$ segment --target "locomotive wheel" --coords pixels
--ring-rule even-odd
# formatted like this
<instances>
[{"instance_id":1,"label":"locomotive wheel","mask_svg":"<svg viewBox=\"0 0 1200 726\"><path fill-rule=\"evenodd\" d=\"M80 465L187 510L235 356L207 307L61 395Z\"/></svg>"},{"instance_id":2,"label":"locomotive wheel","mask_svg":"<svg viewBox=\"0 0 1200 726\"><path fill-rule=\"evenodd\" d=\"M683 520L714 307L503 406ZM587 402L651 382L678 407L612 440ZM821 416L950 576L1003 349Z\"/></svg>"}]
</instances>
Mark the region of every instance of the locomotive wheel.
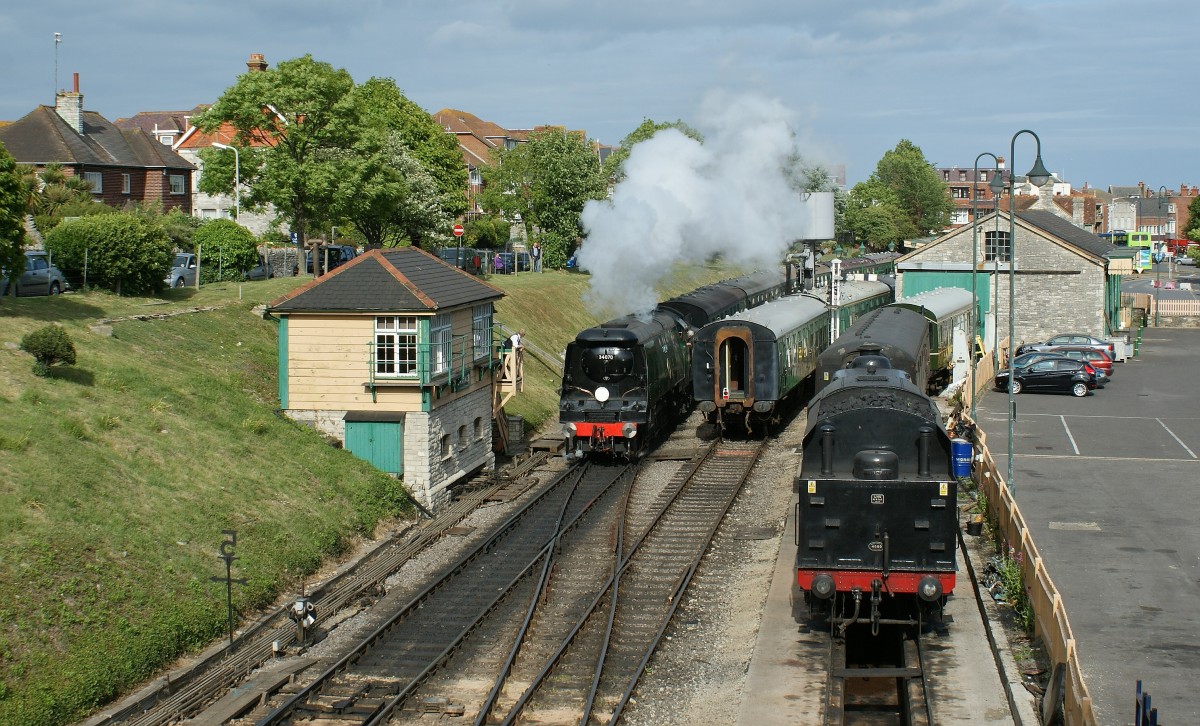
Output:
<instances>
[{"instance_id":1,"label":"locomotive wheel","mask_svg":"<svg viewBox=\"0 0 1200 726\"><path fill-rule=\"evenodd\" d=\"M1015 395L1021 392L1023 387L1022 384L1019 380L1013 380L1010 385L1012 392Z\"/></svg>"},{"instance_id":2,"label":"locomotive wheel","mask_svg":"<svg viewBox=\"0 0 1200 726\"><path fill-rule=\"evenodd\" d=\"M1085 397L1088 393L1088 389L1085 383L1075 383L1072 388L1072 394L1077 397Z\"/></svg>"}]
</instances>

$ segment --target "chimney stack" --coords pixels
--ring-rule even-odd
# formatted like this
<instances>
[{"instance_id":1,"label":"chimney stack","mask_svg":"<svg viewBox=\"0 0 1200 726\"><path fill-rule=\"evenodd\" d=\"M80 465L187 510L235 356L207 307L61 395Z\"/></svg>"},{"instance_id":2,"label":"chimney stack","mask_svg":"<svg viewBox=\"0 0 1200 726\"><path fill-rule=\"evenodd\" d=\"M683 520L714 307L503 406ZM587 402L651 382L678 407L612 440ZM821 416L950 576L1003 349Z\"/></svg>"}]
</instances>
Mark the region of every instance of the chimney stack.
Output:
<instances>
[{"instance_id":1,"label":"chimney stack","mask_svg":"<svg viewBox=\"0 0 1200 726\"><path fill-rule=\"evenodd\" d=\"M1001 171L1006 169L1005 161L1005 157L997 157L997 166Z\"/></svg>"},{"instance_id":2,"label":"chimney stack","mask_svg":"<svg viewBox=\"0 0 1200 726\"><path fill-rule=\"evenodd\" d=\"M55 109L58 115L79 134L83 135L82 108L82 95L79 90L79 72L74 72L73 77L73 91L59 91L56 96L56 105Z\"/></svg>"},{"instance_id":3,"label":"chimney stack","mask_svg":"<svg viewBox=\"0 0 1200 726\"><path fill-rule=\"evenodd\" d=\"M265 60L264 54L258 53L251 53L248 61L247 62L248 72L259 72L267 70L268 65Z\"/></svg>"}]
</instances>

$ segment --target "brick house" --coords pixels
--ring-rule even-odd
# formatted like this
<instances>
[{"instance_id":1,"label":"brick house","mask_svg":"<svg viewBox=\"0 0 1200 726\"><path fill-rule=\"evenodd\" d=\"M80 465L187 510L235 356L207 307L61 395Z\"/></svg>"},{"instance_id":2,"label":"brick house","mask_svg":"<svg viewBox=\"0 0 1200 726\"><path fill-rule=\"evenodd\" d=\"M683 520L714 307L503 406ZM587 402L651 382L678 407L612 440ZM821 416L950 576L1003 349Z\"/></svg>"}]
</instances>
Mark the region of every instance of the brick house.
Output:
<instances>
[{"instance_id":1,"label":"brick house","mask_svg":"<svg viewBox=\"0 0 1200 726\"><path fill-rule=\"evenodd\" d=\"M370 251L268 305L267 314L279 320L279 392L282 412L342 442L349 451L402 480L421 504L433 508L450 499L449 486L475 471L494 466L492 447L492 327L494 304L503 292L419 249L406 247Z\"/></svg>"},{"instance_id":2,"label":"brick house","mask_svg":"<svg viewBox=\"0 0 1200 726\"><path fill-rule=\"evenodd\" d=\"M1103 338L1114 336L1127 323L1122 319L1120 290L1121 276L1132 272L1128 259L1109 258L1113 246L1064 218L1062 211L1036 209L1016 212L1014 342L1036 342L1059 332L1079 332ZM1009 262L1012 256L1009 240L1009 212L1002 209L978 220L978 237L973 239L972 226L960 227L897 259L897 297L906 297L939 287L955 287L972 290L973 247L981 340L986 351L1008 336Z\"/></svg>"},{"instance_id":3,"label":"brick house","mask_svg":"<svg viewBox=\"0 0 1200 726\"><path fill-rule=\"evenodd\" d=\"M17 162L42 169L54 162L62 166L64 173L85 178L92 183L94 199L114 207L123 207L130 202L159 202L165 211L177 208L190 215L193 165L166 146L156 141L139 128L121 129L97 113L83 110L83 96L79 91L78 74L75 74L74 91L59 91L55 107L39 106L22 118L0 129L0 140Z\"/></svg>"}]
</instances>

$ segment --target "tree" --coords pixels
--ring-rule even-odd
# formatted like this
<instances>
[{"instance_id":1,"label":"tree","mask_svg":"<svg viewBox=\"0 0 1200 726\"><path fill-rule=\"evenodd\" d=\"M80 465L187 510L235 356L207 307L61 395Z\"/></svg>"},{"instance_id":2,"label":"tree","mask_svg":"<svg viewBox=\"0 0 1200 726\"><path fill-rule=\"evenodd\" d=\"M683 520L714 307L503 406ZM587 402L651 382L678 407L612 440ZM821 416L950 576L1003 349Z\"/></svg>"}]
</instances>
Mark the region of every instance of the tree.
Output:
<instances>
[{"instance_id":1,"label":"tree","mask_svg":"<svg viewBox=\"0 0 1200 726\"><path fill-rule=\"evenodd\" d=\"M1200 195L1192 199L1188 206L1188 222L1183 234L1187 238L1196 242L1200 242Z\"/></svg>"},{"instance_id":2,"label":"tree","mask_svg":"<svg viewBox=\"0 0 1200 726\"><path fill-rule=\"evenodd\" d=\"M603 166L604 177L614 184L620 182L625 176L624 165L625 161L629 156L633 146L652 137L661 130L672 128L676 129L699 142L703 142L703 137L701 133L680 120L668 123L664 122L656 122L650 119L644 119L642 123L622 140L619 148L613 151L605 160Z\"/></svg>"},{"instance_id":3,"label":"tree","mask_svg":"<svg viewBox=\"0 0 1200 726\"><path fill-rule=\"evenodd\" d=\"M481 201L486 211L502 214L507 219L521 218L529 238L536 238L535 229L539 232L552 232L573 245L581 233L580 214L587 200L604 198L607 190L606 180L601 171L598 157L590 142L578 135L559 128L551 128L531 133L528 142L498 153L493 164L484 170L485 186ZM549 255L547 250L546 265L556 266Z\"/></svg>"},{"instance_id":4,"label":"tree","mask_svg":"<svg viewBox=\"0 0 1200 726\"><path fill-rule=\"evenodd\" d=\"M466 224L463 239L465 246L493 249L504 247L509 242L511 225L508 221L497 215L491 214L475 218Z\"/></svg>"},{"instance_id":5,"label":"tree","mask_svg":"<svg viewBox=\"0 0 1200 726\"><path fill-rule=\"evenodd\" d=\"M23 252L25 235L23 221L28 203L28 197L15 161L2 144L0 144L0 267L15 278L24 272L25 258Z\"/></svg>"},{"instance_id":6,"label":"tree","mask_svg":"<svg viewBox=\"0 0 1200 726\"><path fill-rule=\"evenodd\" d=\"M894 242L898 245L907 237L915 236L916 230L892 189L873 177L854 186L845 201L842 211L842 222L837 231L852 233L856 242L865 244L873 250L882 250L887 248L888 243Z\"/></svg>"},{"instance_id":7,"label":"tree","mask_svg":"<svg viewBox=\"0 0 1200 726\"><path fill-rule=\"evenodd\" d=\"M307 56L285 61L270 70L244 73L195 123L201 130L211 134L227 122L236 132L232 143L240 148L240 178L250 193L241 195L243 206L253 208L272 203L303 242L309 228L329 215L339 183L346 178L346 164L356 160L327 152L352 148L359 129L359 106L354 97L354 83L348 72ZM209 193L231 193L233 189L234 156L213 148L200 151L205 170L199 190Z\"/></svg>"},{"instance_id":8,"label":"tree","mask_svg":"<svg viewBox=\"0 0 1200 726\"><path fill-rule=\"evenodd\" d=\"M892 191L899 206L906 213L916 236L938 233L946 227L954 205L949 196L948 185L941 179L936 170L925 158L921 149L906 139L902 139L895 148L884 154L869 180L878 182Z\"/></svg>"},{"instance_id":9,"label":"tree","mask_svg":"<svg viewBox=\"0 0 1200 726\"><path fill-rule=\"evenodd\" d=\"M467 212L467 171L455 137L447 133L433 117L418 105L405 97L391 78L371 78L356 89L364 124L399 133L399 139L436 185L441 208L451 219Z\"/></svg>"},{"instance_id":10,"label":"tree","mask_svg":"<svg viewBox=\"0 0 1200 726\"><path fill-rule=\"evenodd\" d=\"M396 246L406 242L418 247L427 246L430 241L448 241L453 219L442 204L444 198L434 178L417 160L395 130L374 128L368 129L354 150L330 152L342 156L358 155L359 163L345 165L346 175L335 197L334 209L340 218L350 221L370 246Z\"/></svg>"},{"instance_id":11,"label":"tree","mask_svg":"<svg viewBox=\"0 0 1200 726\"><path fill-rule=\"evenodd\" d=\"M110 289L118 294L135 295L160 292L171 269L171 243L165 232L157 225L133 214L118 212L113 214L93 216L65 222L51 230L45 236L46 247L53 253L56 265L65 271L82 273L86 259L88 284Z\"/></svg>"},{"instance_id":12,"label":"tree","mask_svg":"<svg viewBox=\"0 0 1200 726\"><path fill-rule=\"evenodd\" d=\"M200 253L200 258L202 282L213 282L221 279L230 280L241 279L244 272L258 263L257 240L249 230L230 219L212 219L201 224L194 234L194 242Z\"/></svg>"}]
</instances>

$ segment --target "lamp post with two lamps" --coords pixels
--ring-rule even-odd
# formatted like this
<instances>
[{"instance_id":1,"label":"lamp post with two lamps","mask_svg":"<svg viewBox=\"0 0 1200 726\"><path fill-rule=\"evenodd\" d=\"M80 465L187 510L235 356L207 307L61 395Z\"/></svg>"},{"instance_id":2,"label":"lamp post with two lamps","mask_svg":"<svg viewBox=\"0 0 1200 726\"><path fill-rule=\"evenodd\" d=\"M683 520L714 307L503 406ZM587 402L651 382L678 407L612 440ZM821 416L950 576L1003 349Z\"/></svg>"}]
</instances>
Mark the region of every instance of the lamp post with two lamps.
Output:
<instances>
[{"instance_id":1,"label":"lamp post with two lamps","mask_svg":"<svg viewBox=\"0 0 1200 726\"><path fill-rule=\"evenodd\" d=\"M970 321L970 337L968 347L971 358L971 407L970 414L972 421L976 420L976 408L977 388L976 377L977 361L974 348L975 341L979 334L977 283L978 253L978 215L977 211L978 193L978 161L985 156L989 156L995 161L995 170L989 185L994 200L998 200L1003 188L1003 181L999 166L999 159L991 152L983 152L977 156L974 163L972 181L972 259L971 282L972 305Z\"/></svg>"},{"instance_id":2,"label":"lamp post with two lamps","mask_svg":"<svg viewBox=\"0 0 1200 726\"><path fill-rule=\"evenodd\" d=\"M235 158L235 219L240 219L240 155L237 147L213 141L210 146L223 150L233 150Z\"/></svg>"},{"instance_id":3,"label":"lamp post with two lamps","mask_svg":"<svg viewBox=\"0 0 1200 726\"><path fill-rule=\"evenodd\" d=\"M1015 402L1013 393L1015 340L1015 227L1016 206L1015 201L1015 175L1010 172L1008 185L1009 193L1009 210L1010 226L1008 243L1009 321L1008 382L1008 458L1006 482L1011 493L1015 494L1015 482L1013 477ZM1010 142L1010 164L1015 158L1015 142L1020 135L1029 134L1036 140L1036 156L1034 165L1026 176L1030 183L1040 188L1049 181L1051 174L1044 166L1040 152L1040 138L1032 130L1024 129L1014 134Z\"/></svg>"}]
</instances>

